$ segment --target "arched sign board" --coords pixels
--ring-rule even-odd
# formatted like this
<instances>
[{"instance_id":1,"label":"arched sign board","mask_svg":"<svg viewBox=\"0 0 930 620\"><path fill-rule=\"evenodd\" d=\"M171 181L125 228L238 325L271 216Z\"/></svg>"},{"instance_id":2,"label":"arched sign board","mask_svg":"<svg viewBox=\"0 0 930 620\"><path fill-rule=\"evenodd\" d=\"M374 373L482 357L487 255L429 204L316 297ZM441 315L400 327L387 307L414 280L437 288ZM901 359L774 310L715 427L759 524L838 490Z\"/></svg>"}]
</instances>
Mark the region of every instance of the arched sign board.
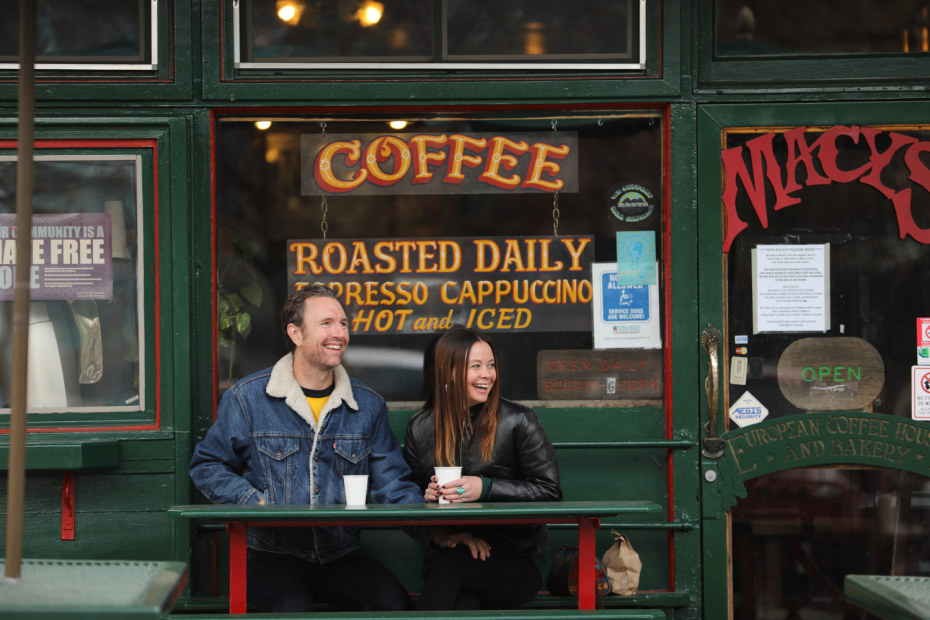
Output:
<instances>
[{"instance_id":1,"label":"arched sign board","mask_svg":"<svg viewBox=\"0 0 930 620\"><path fill-rule=\"evenodd\" d=\"M837 465L857 465L905 470L924 476L930 472L930 424L896 416L864 412L820 412L775 418L723 434L727 447L726 453L735 466L735 473L741 481L788 469Z\"/></svg>"}]
</instances>

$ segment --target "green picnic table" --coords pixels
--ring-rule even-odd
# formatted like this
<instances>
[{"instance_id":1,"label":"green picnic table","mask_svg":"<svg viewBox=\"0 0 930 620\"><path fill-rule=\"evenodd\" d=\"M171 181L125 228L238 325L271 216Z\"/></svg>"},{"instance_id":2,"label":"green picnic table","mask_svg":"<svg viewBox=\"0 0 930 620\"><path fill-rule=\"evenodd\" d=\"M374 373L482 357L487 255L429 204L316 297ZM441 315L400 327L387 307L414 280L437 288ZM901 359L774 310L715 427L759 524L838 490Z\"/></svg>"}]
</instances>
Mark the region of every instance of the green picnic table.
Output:
<instances>
[{"instance_id":1,"label":"green picnic table","mask_svg":"<svg viewBox=\"0 0 930 620\"><path fill-rule=\"evenodd\" d=\"M22 559L20 577L17 581L0 579L0 618L79 618L95 619L118 618L122 619L163 618L170 611L187 582L187 566L182 562L76 560L60 559ZM0 567L5 568L5 560L0 560Z\"/></svg>"},{"instance_id":2,"label":"green picnic table","mask_svg":"<svg viewBox=\"0 0 930 620\"><path fill-rule=\"evenodd\" d=\"M844 594L853 603L884 620L927 620L930 616L930 577L869 575L859 575L854 574L845 576L844 585Z\"/></svg>"},{"instance_id":3,"label":"green picnic table","mask_svg":"<svg viewBox=\"0 0 930 620\"><path fill-rule=\"evenodd\" d=\"M172 506L168 512L175 518L210 520L226 523L229 535L230 613L245 613L247 597L247 528L252 527L350 526L399 527L415 525L510 524L541 524L570 523L578 526L579 573L578 609L594 610L595 606L595 534L601 519L618 515L661 514L663 508L657 503L645 501L562 501L558 502L500 502L439 504L370 504L362 506L330 505L227 505L205 504Z\"/></svg>"}]
</instances>

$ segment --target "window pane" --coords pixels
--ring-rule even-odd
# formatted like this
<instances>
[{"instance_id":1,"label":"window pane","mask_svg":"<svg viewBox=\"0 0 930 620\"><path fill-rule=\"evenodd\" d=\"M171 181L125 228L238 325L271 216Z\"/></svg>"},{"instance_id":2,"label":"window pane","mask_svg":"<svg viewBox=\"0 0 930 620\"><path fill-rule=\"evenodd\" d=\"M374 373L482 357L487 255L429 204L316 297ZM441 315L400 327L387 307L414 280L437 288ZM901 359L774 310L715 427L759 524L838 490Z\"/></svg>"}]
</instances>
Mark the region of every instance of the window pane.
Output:
<instances>
[{"instance_id":1,"label":"window pane","mask_svg":"<svg viewBox=\"0 0 930 620\"><path fill-rule=\"evenodd\" d=\"M605 3L587 0L569 4L556 0L493 3L456 0L341 0L334 2L305 0L243 0L239 14L239 62L254 68L273 63L307 63L399 63L422 68L437 64L449 66L467 63L571 61L636 68L645 62L639 51L641 26L640 3L627 0Z\"/></svg>"},{"instance_id":2,"label":"window pane","mask_svg":"<svg viewBox=\"0 0 930 620\"><path fill-rule=\"evenodd\" d=\"M928 6L926 0L891 0L880 2L865 0L790 0L772 1L716 0L716 50L719 55L744 56L764 54L779 55L898 54L928 52Z\"/></svg>"},{"instance_id":3,"label":"window pane","mask_svg":"<svg viewBox=\"0 0 930 620\"><path fill-rule=\"evenodd\" d=\"M930 479L905 471L870 469L795 469L747 481L747 498L739 501L732 511L734 609L736 618L769 618L808 617L829 620L864 617L861 611L843 596L844 579L847 574L898 575L924 575L928 573L926 532L930 522Z\"/></svg>"},{"instance_id":4,"label":"window pane","mask_svg":"<svg viewBox=\"0 0 930 620\"><path fill-rule=\"evenodd\" d=\"M27 396L29 410L73 410L81 408L135 410L142 408L141 395L138 278L138 156L74 156L37 156L35 164L32 283L29 334L29 381ZM12 368L12 342L11 333L15 260L16 164L14 156L0 157L0 326L0 369ZM0 372L0 408L9 408L11 381L9 372Z\"/></svg>"},{"instance_id":5,"label":"window pane","mask_svg":"<svg viewBox=\"0 0 930 620\"><path fill-rule=\"evenodd\" d=\"M746 383L729 385L729 403L734 403L747 391L769 409L769 418L825 410L864 410L910 418L911 366L915 364L915 318L926 316L930 304L925 265L930 264L930 247L927 243L930 217L919 205L927 204L928 192L920 183L921 160L913 155L930 142L927 127L885 127L754 129L727 132L726 179L738 191L726 193L729 232L735 231L726 259L728 331L747 365ZM801 285L789 285L799 293L792 301L790 290L779 298L762 289L762 276L787 267L762 261L762 248L792 253L803 247L816 247L825 254L827 271L809 282L822 281L827 303L820 312L826 320L825 329L791 325L803 313ZM782 300L783 314L771 328L756 320L766 297ZM820 140L833 144L836 149L823 148L800 165L797 153ZM760 179L763 174L770 179L783 178L785 191L778 208L771 209L778 191ZM889 153L881 168L872 165L878 152ZM752 157L767 161L767 171L747 162ZM754 183L765 192L744 191ZM844 368L828 375L820 368ZM788 276L798 276L795 266ZM843 363L835 356L846 354Z\"/></svg>"},{"instance_id":6,"label":"window pane","mask_svg":"<svg viewBox=\"0 0 930 620\"><path fill-rule=\"evenodd\" d=\"M663 191L661 113L644 111L627 114L613 112L599 116L415 119L403 130L389 130L386 119L354 120L328 119L324 123L278 119L264 132L251 121L224 118L217 128L216 218L218 281L218 376L222 384L271 365L286 351L277 315L289 288L290 241L311 240L320 246L325 211L326 239L344 248L346 240L361 240L354 247L362 261L362 242L403 242L443 240L469 249L472 240L530 237L552 239L556 223L560 238L592 236L594 262L617 265L617 232L643 233L661 247ZM370 142L373 136L390 136L394 144L413 143L414 136L452 136L478 140L491 134L512 140L560 140L563 134L577 141L577 187L565 192L513 192L495 187L481 193L462 191L462 184L446 182L445 165L435 164L433 181L415 183L398 193L308 195L301 192L301 176L313 162L301 164L301 137L331 143L347 136ZM602 352L595 350L590 300L566 305L565 315L543 331L495 323L489 331L501 362L501 382L507 397L525 400L610 400L623 405L661 403L662 348L638 349L642 344ZM419 330L398 329L396 313L393 325L380 331L355 321L345 363L350 372L396 402L421 400L423 353L444 326L421 324ZM430 289L423 304L409 303L416 312L409 319L458 316L451 294L473 306L461 283L468 279L501 282L502 302L485 299L481 308L538 308L507 287L522 266L542 260L541 244L517 256L519 243L509 245L511 275L468 278L467 266L455 275L429 272L435 257L422 269L416 260L393 271ZM341 297L349 306L350 320L388 310L391 292L377 286L372 293L367 282L390 276L355 276L355 294ZM464 151L465 172L482 172L473 162L488 152ZM661 330L659 302L653 299L651 307L656 334ZM324 284L352 278L318 275ZM458 284L445 287L446 300L435 290L451 279ZM430 157L441 157L440 147L430 146ZM574 319L587 321L582 331ZM658 334L652 347L662 347ZM539 359L548 360L540 373ZM506 177L517 173L508 167Z\"/></svg>"},{"instance_id":7,"label":"window pane","mask_svg":"<svg viewBox=\"0 0 930 620\"><path fill-rule=\"evenodd\" d=\"M583 0L567 3L562 0L513 0L506 2L475 2L471 0L446 0L447 55L451 59L518 59L527 61L560 58L566 59L593 58L628 59L632 57L635 20L630 1L605 2L596 0Z\"/></svg>"},{"instance_id":8,"label":"window pane","mask_svg":"<svg viewBox=\"0 0 930 620\"><path fill-rule=\"evenodd\" d=\"M355 61L388 58L396 60L428 60L432 58L432 13L430 0L400 0L377 2L350 0L331 1L249 0L243 13L242 35L244 61L292 60L297 61ZM376 13L367 13L368 8Z\"/></svg>"},{"instance_id":9,"label":"window pane","mask_svg":"<svg viewBox=\"0 0 930 620\"><path fill-rule=\"evenodd\" d=\"M36 63L134 63L153 62L150 46L151 28L150 3L145 0L71 0L67 2L56 0L37 0ZM0 25L0 62L18 62L19 48L19 1L7 0L1 4L6 7Z\"/></svg>"}]
</instances>

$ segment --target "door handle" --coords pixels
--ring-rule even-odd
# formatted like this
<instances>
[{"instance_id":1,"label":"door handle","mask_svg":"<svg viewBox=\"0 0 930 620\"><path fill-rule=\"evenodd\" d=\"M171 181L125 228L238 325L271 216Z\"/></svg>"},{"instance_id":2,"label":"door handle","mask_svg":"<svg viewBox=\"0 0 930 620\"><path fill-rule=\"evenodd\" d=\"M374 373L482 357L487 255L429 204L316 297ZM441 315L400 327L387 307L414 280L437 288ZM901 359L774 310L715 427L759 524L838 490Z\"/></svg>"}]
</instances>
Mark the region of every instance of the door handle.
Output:
<instances>
[{"instance_id":1,"label":"door handle","mask_svg":"<svg viewBox=\"0 0 930 620\"><path fill-rule=\"evenodd\" d=\"M717 425L718 409L719 363L718 355L720 343L722 338L720 330L708 323L701 335L701 345L708 357L708 369L704 384L708 407L708 423L704 426L705 434L702 453L707 458L720 458L723 454L725 441L719 437Z\"/></svg>"}]
</instances>

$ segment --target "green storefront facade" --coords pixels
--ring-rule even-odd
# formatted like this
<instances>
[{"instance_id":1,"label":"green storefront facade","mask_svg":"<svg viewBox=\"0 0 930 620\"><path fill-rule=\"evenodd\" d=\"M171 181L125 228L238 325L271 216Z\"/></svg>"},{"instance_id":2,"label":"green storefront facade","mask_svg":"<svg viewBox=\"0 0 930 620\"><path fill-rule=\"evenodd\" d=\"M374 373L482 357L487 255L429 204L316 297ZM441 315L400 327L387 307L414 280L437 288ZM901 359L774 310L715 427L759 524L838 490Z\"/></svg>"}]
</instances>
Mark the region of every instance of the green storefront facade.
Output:
<instances>
[{"instance_id":1,"label":"green storefront facade","mask_svg":"<svg viewBox=\"0 0 930 620\"><path fill-rule=\"evenodd\" d=\"M60 294L47 284L34 300L29 339L49 346L29 364L34 380L28 414L25 557L172 560L190 564L190 600L223 596L223 533L169 520L167 507L203 501L186 476L191 450L212 422L218 396L232 380L272 364L282 353L276 314L288 290L310 279L332 284L354 314L347 368L386 395L397 434L421 401L422 352L443 327L465 323L489 332L501 353L503 394L534 405L558 451L567 499L648 499L664 506L661 521L622 523L645 563L636 606L664 608L669 618L750 618L808 612L827 619L855 612L841 592L844 573L930 575L927 405L921 392L930 307L930 116L926 3L836 6L835 11L869 11L854 32L828 32L822 7L788 2L777 26L766 3L749 3L751 23L739 3L678 0L577 4L566 18L561 3L467 10L453 0L421 3L380 40L358 23L321 33L347 15L346 2L305 2L304 19L314 16L320 44L271 27L256 16L269 2L175 0L134 3L137 46L112 64L97 50L72 67L68 47L39 60L36 85L36 210L43 247L33 255L40 267L87 267ZM6 468L11 352L12 261L17 117L16 58L4 47L0 62L0 382L0 440ZM513 18L474 50L469 29ZM99 266L80 253L97 236L110 252ZM74 29L95 30L92 18L78 14ZM43 9L38 18L69 30Z\"/></svg>"}]
</instances>

